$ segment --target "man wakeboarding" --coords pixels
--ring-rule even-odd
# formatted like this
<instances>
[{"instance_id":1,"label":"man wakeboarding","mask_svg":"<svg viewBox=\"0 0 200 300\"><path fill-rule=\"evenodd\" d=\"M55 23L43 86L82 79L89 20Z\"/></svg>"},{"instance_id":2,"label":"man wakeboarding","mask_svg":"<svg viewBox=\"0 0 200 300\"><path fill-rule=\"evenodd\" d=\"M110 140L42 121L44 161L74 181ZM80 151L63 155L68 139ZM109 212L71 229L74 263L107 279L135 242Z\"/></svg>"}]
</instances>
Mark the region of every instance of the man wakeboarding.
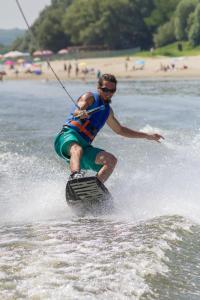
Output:
<instances>
[{"instance_id":1,"label":"man wakeboarding","mask_svg":"<svg viewBox=\"0 0 200 300\"><path fill-rule=\"evenodd\" d=\"M94 138L106 123L116 134L129 138L142 138L158 142L162 139L164 139L162 135L155 133L151 134L143 132L136 131L121 125L115 116L113 111L110 105L112 97L116 91L117 85L117 81L114 75L110 74L103 74L98 80L97 92L88 92L82 95L77 101L77 106L75 106L68 116L62 130L56 137L55 142L55 149L58 155L64 159L69 163L71 174L69 179L71 180L84 177L82 170L92 170L96 172L96 176L102 184L107 180L112 173L117 163L117 158L112 154L102 149L91 146Z\"/></svg>"}]
</instances>

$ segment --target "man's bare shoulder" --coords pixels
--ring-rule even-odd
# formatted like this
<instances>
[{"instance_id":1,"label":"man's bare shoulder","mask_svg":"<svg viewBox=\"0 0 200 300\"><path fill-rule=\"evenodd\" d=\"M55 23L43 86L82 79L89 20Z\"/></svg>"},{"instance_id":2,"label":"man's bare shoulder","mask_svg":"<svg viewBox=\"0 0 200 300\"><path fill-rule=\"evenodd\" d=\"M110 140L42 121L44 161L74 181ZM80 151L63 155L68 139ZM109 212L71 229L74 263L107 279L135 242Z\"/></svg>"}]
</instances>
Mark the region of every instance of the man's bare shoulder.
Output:
<instances>
[{"instance_id":1,"label":"man's bare shoulder","mask_svg":"<svg viewBox=\"0 0 200 300\"><path fill-rule=\"evenodd\" d=\"M91 92L87 92L85 93L80 97L82 97L86 99L91 98L89 97L93 97L93 94Z\"/></svg>"},{"instance_id":2,"label":"man's bare shoulder","mask_svg":"<svg viewBox=\"0 0 200 300\"><path fill-rule=\"evenodd\" d=\"M92 93L91 92L87 92L85 93L79 97L78 102L81 103L79 102L84 102L88 104L86 105L92 105L94 101L94 98Z\"/></svg>"}]
</instances>

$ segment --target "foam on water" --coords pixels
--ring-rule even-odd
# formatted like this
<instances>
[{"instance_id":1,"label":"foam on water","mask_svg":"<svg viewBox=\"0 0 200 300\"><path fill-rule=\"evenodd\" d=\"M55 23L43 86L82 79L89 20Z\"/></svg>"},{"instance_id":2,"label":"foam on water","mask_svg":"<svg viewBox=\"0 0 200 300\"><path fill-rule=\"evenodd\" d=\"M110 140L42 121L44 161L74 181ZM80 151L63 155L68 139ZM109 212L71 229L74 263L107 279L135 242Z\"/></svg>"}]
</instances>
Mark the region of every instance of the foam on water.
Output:
<instances>
[{"instance_id":1,"label":"foam on water","mask_svg":"<svg viewBox=\"0 0 200 300\"><path fill-rule=\"evenodd\" d=\"M63 179L58 173L56 177L56 170L53 165L51 169L47 174L46 164L35 156L25 156L21 154L8 152L1 155L0 160L0 166L3 174L2 191L2 195L4 200L1 204L2 211L1 222L27 222L59 218L65 218L73 215L69 208L66 205L64 196L65 194L65 181L63 173Z\"/></svg>"},{"instance_id":2,"label":"foam on water","mask_svg":"<svg viewBox=\"0 0 200 300\"><path fill-rule=\"evenodd\" d=\"M1 255L2 278L6 283L3 292L0 288L0 295L7 299L18 296L31 298L38 297L45 299L64 299L66 294L68 299L115 299L144 299L141 297L148 294L148 299L156 299L155 294L147 283L146 278L162 277L166 278L169 271L168 264L169 260L166 253L170 251L172 246L178 239L175 230L182 229L182 220L177 221L176 228L170 228L167 220L158 227L158 220L148 222L135 225L131 222L117 222L93 219L81 219L70 222L57 222L40 223L32 225L17 226L1 230L2 239L0 244L2 250Z\"/></svg>"},{"instance_id":3,"label":"foam on water","mask_svg":"<svg viewBox=\"0 0 200 300\"><path fill-rule=\"evenodd\" d=\"M199 222L200 212L199 196L200 194L199 175L200 165L199 161L200 133L195 134L188 142L188 136L184 136L183 140L176 141L176 136L172 136L172 132L167 132L160 128L153 128L149 126L145 126L142 130L160 132L165 136L165 140L159 145L149 141L140 143L138 141L136 147L133 151L135 158L132 160L131 153L127 153L128 156L124 157L119 153L119 162L116 170L107 184L113 194L116 208L115 216L128 217L134 218L135 221L143 220L162 215L171 215L178 214ZM1 154L0 161L3 178L3 195L5 199L9 199L9 201L4 201L4 207L1 221L24 221L60 218L74 216L65 203L64 194L65 185L67 177L66 167L60 169L55 162L53 163L48 159L41 159L34 155L27 156L22 153L5 152ZM145 143L149 143L150 150L147 151Z\"/></svg>"},{"instance_id":4,"label":"foam on water","mask_svg":"<svg viewBox=\"0 0 200 300\"><path fill-rule=\"evenodd\" d=\"M118 204L119 212L125 215L133 217L137 220L151 218L160 215L169 215L178 214L199 222L200 214L200 204L199 200L200 192L199 178L200 174L200 137L199 132L192 137L185 136L181 142L176 140L176 136L174 132L169 132L156 128L150 128L148 126L142 129L151 132L161 132L166 139L158 146L153 144L151 148L159 147L161 154L149 152L146 157L141 154L143 161L140 168L136 169L133 166L133 172L131 172L129 167L125 162L120 168L120 175L118 174L117 184L114 193L116 200Z\"/></svg>"}]
</instances>

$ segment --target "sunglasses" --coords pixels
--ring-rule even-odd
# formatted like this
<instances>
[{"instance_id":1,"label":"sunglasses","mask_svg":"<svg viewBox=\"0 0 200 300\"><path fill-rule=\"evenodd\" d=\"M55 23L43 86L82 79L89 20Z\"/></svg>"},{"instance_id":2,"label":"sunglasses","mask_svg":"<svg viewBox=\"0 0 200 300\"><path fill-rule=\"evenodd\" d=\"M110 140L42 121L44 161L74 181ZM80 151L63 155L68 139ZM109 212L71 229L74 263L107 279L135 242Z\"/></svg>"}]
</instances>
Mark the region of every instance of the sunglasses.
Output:
<instances>
[{"instance_id":1,"label":"sunglasses","mask_svg":"<svg viewBox=\"0 0 200 300\"><path fill-rule=\"evenodd\" d=\"M110 89L106 87L100 87L101 90L105 93L115 93L116 91L116 89Z\"/></svg>"}]
</instances>

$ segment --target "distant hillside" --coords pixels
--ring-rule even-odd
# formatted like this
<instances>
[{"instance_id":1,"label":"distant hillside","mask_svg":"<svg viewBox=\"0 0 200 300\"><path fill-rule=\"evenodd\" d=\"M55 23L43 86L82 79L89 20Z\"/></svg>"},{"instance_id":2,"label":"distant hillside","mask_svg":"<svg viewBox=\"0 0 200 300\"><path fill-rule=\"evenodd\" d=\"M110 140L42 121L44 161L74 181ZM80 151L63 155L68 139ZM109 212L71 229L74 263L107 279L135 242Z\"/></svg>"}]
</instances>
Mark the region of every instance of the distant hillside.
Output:
<instances>
[{"instance_id":1,"label":"distant hillside","mask_svg":"<svg viewBox=\"0 0 200 300\"><path fill-rule=\"evenodd\" d=\"M16 38L19 37L23 36L25 32L25 30L16 28L12 29L0 29L0 44L2 44L6 46L7 46L11 45Z\"/></svg>"}]
</instances>

